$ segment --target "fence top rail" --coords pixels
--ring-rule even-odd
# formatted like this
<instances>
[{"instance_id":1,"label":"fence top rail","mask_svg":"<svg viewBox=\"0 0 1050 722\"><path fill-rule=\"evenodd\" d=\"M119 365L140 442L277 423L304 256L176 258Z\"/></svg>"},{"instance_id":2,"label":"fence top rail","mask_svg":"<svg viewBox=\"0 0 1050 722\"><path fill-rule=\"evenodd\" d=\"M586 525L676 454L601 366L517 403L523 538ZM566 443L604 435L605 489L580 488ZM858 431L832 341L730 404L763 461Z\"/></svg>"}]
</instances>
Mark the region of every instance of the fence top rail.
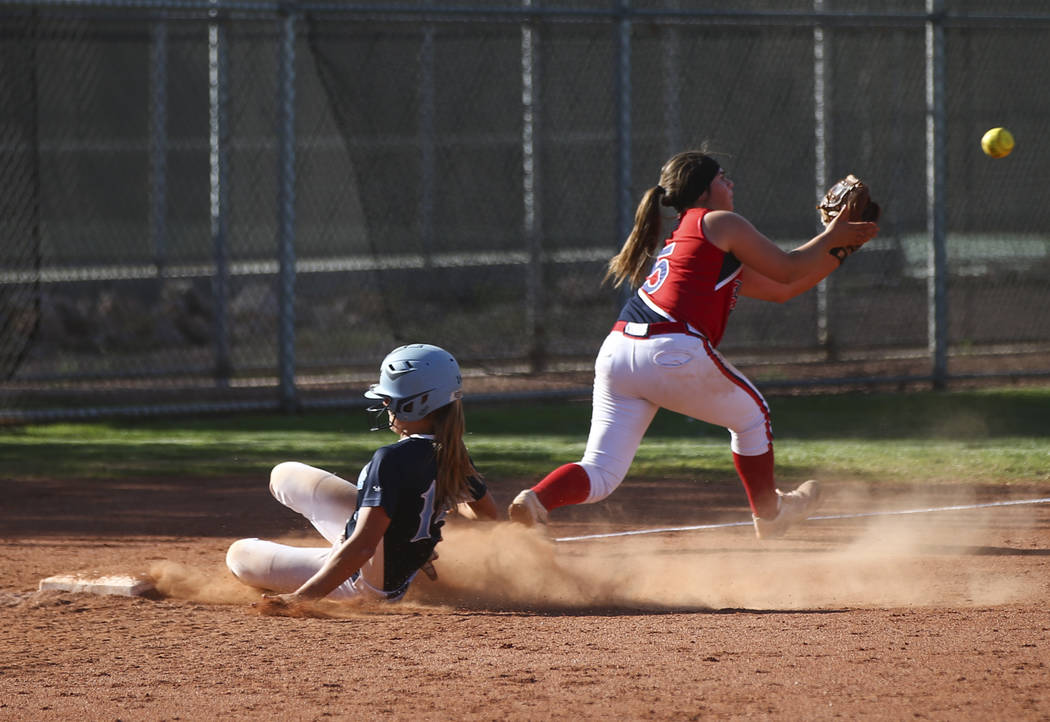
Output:
<instances>
[{"instance_id":1,"label":"fence top rail","mask_svg":"<svg viewBox=\"0 0 1050 722\"><path fill-rule=\"evenodd\" d=\"M212 17L229 14L299 15L312 13L353 18L421 19L433 22L461 21L516 22L562 19L581 21L635 20L656 23L692 23L703 22L724 24L823 25L868 26L873 25L916 26L932 22L953 26L1000 24L1050 23L1050 11L1043 13L964 12L949 10L933 13L922 11L868 11L708 9L690 9L636 8L625 2L605 8L571 8L525 4L518 7L489 7L474 5L436 5L427 3L403 4L320 2L285 0L0 0L0 8L48 8L74 10L129 10L190 12Z\"/></svg>"}]
</instances>

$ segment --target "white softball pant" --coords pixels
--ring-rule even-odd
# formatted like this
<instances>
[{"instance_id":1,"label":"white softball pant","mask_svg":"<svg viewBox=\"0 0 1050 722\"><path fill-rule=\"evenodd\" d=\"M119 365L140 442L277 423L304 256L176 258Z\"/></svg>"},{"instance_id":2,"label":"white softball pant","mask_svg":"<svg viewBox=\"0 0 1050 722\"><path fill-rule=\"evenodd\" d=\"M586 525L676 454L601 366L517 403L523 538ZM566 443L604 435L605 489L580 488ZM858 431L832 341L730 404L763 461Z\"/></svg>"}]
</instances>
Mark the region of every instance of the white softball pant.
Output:
<instances>
[{"instance_id":1,"label":"white softball pant","mask_svg":"<svg viewBox=\"0 0 1050 722\"><path fill-rule=\"evenodd\" d=\"M269 487L272 495L285 506L303 515L330 544L325 547L296 547L254 538L238 540L229 547L226 557L226 565L234 575L251 586L282 593L295 591L322 567L329 556L340 546L347 522L355 511L357 490L356 485L326 471L297 462L283 462L272 469ZM363 568L355 582L349 579L327 595L328 599L344 600L363 595L384 599L381 576L382 549Z\"/></svg>"},{"instance_id":2,"label":"white softball pant","mask_svg":"<svg viewBox=\"0 0 1050 722\"><path fill-rule=\"evenodd\" d=\"M625 477L645 432L660 407L729 429L732 451L742 456L758 456L771 449L772 437L768 406L756 388L712 347L706 339L682 333L674 333L639 339L614 330L605 340L596 358L591 427L585 453L580 463L590 479L590 493L584 504L602 500L615 490Z\"/></svg>"}]
</instances>

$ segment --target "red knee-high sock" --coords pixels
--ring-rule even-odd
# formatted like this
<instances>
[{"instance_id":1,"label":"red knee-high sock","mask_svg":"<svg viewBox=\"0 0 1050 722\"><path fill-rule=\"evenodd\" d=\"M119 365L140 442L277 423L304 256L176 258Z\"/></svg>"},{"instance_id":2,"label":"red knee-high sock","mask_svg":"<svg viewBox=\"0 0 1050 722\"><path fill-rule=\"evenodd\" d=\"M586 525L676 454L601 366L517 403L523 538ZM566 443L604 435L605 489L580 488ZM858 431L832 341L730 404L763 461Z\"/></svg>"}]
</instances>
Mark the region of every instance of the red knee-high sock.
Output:
<instances>
[{"instance_id":1,"label":"red knee-high sock","mask_svg":"<svg viewBox=\"0 0 1050 722\"><path fill-rule=\"evenodd\" d=\"M586 500L590 492L590 482L586 471L578 464L573 463L564 465L553 471L532 488L545 508L551 510L562 506L579 504Z\"/></svg>"},{"instance_id":2,"label":"red knee-high sock","mask_svg":"<svg viewBox=\"0 0 1050 722\"><path fill-rule=\"evenodd\" d=\"M760 518L769 519L776 518L778 511L778 503L774 475L774 455L771 447L766 453L756 456L744 456L733 453L734 463L747 494L753 513Z\"/></svg>"}]
</instances>

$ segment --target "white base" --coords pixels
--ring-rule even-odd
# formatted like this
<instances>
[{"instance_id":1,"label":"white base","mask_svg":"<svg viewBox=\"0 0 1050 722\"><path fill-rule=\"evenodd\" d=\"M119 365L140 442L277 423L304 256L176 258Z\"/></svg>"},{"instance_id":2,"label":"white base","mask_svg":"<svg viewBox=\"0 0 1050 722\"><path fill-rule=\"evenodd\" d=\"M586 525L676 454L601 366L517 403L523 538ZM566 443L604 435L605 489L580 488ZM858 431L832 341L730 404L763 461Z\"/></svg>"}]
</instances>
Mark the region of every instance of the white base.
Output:
<instances>
[{"instance_id":1,"label":"white base","mask_svg":"<svg viewBox=\"0 0 1050 722\"><path fill-rule=\"evenodd\" d=\"M140 596L155 589L152 582L147 579L125 575L102 576L94 578L67 574L49 577L39 582L39 591L51 590L76 592L106 595Z\"/></svg>"}]
</instances>

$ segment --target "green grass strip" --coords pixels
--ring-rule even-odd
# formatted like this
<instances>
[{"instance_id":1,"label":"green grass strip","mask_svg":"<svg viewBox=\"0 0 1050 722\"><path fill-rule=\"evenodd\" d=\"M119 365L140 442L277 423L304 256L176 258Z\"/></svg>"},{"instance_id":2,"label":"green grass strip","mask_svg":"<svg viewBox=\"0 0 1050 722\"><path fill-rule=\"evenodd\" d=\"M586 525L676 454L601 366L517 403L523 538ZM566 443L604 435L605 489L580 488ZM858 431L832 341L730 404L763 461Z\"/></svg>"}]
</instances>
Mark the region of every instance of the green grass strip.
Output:
<instances>
[{"instance_id":1,"label":"green grass strip","mask_svg":"<svg viewBox=\"0 0 1050 722\"><path fill-rule=\"evenodd\" d=\"M934 393L824 395L771 397L779 476L786 481L829 475L875 481L1004 483L1050 483L1050 387ZM362 410L313 414L118 420L0 428L0 474L6 479L255 476L263 479L275 462L294 458L353 478L377 447L394 439L390 432L368 432L370 418ZM551 402L467 405L468 444L479 467L492 478L536 479L560 464L579 459L587 436L590 406L585 400ZM660 411L641 445L631 475L721 481L735 478L725 429Z\"/></svg>"}]
</instances>

